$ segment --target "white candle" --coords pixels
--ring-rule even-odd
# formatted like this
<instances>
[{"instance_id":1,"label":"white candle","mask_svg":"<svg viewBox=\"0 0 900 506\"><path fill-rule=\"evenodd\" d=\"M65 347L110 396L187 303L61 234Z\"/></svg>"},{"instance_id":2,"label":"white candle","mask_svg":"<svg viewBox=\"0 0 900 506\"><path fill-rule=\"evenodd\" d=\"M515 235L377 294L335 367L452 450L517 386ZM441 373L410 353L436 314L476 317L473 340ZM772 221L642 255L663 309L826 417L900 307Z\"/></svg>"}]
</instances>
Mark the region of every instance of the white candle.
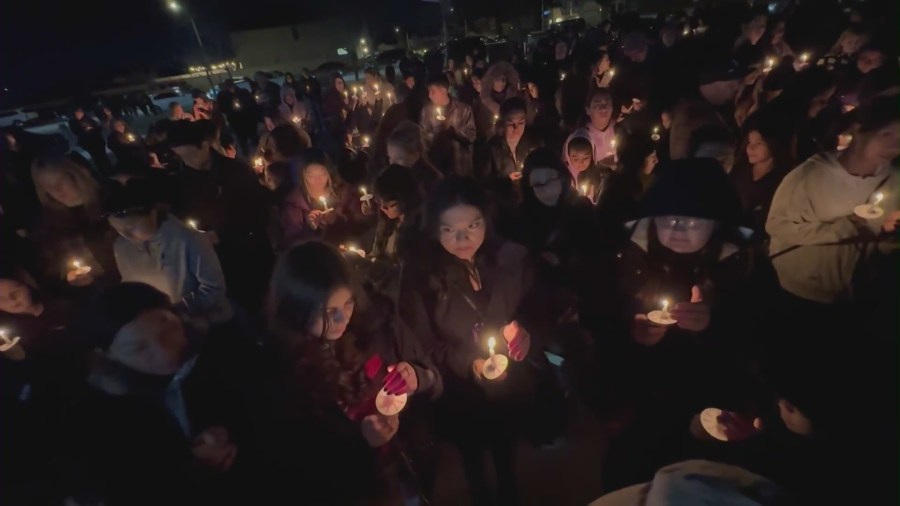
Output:
<instances>
[{"instance_id":1,"label":"white candle","mask_svg":"<svg viewBox=\"0 0 900 506\"><path fill-rule=\"evenodd\" d=\"M136 139L135 135L130 133L126 135L128 142L134 142Z\"/></svg>"},{"instance_id":2,"label":"white candle","mask_svg":"<svg viewBox=\"0 0 900 506\"><path fill-rule=\"evenodd\" d=\"M489 355L491 359L495 356L495 352L496 340L493 336L488 339Z\"/></svg>"},{"instance_id":3,"label":"white candle","mask_svg":"<svg viewBox=\"0 0 900 506\"><path fill-rule=\"evenodd\" d=\"M241 109L241 104L239 100L235 99L233 102L233 107L236 111L237 110Z\"/></svg>"},{"instance_id":4,"label":"white candle","mask_svg":"<svg viewBox=\"0 0 900 506\"><path fill-rule=\"evenodd\" d=\"M884 197L883 193L879 192L873 196L873 201L872 205L877 207L880 203L881 202L883 201Z\"/></svg>"},{"instance_id":5,"label":"white candle","mask_svg":"<svg viewBox=\"0 0 900 506\"><path fill-rule=\"evenodd\" d=\"M363 136L362 139L362 143L363 147L369 147L370 143L370 137L368 136Z\"/></svg>"},{"instance_id":6,"label":"white candle","mask_svg":"<svg viewBox=\"0 0 900 506\"><path fill-rule=\"evenodd\" d=\"M199 231L198 223L196 220L192 219L186 219L186 224L191 228Z\"/></svg>"},{"instance_id":7,"label":"white candle","mask_svg":"<svg viewBox=\"0 0 900 506\"><path fill-rule=\"evenodd\" d=\"M374 91L376 93L380 92L379 91L379 86L380 85L377 84L373 85Z\"/></svg>"},{"instance_id":8,"label":"white candle","mask_svg":"<svg viewBox=\"0 0 900 506\"><path fill-rule=\"evenodd\" d=\"M2 341L2 344L6 345L10 344L11 340L7 337L7 333L6 329L0 329L0 341Z\"/></svg>"},{"instance_id":9,"label":"white candle","mask_svg":"<svg viewBox=\"0 0 900 506\"><path fill-rule=\"evenodd\" d=\"M442 108L440 107L436 107L435 110L435 115L436 119L441 120L445 119L442 112Z\"/></svg>"},{"instance_id":10,"label":"white candle","mask_svg":"<svg viewBox=\"0 0 900 506\"><path fill-rule=\"evenodd\" d=\"M301 122L301 118L298 116L293 116L292 118L292 122L295 124L299 124Z\"/></svg>"},{"instance_id":11,"label":"white candle","mask_svg":"<svg viewBox=\"0 0 900 506\"><path fill-rule=\"evenodd\" d=\"M615 73L615 69L613 68L612 67L609 71L609 76L611 80L614 77Z\"/></svg>"},{"instance_id":12,"label":"white candle","mask_svg":"<svg viewBox=\"0 0 900 506\"><path fill-rule=\"evenodd\" d=\"M328 210L328 206L327 199L325 196L321 196L318 200L322 203L324 210L326 211Z\"/></svg>"},{"instance_id":13,"label":"white candle","mask_svg":"<svg viewBox=\"0 0 900 506\"><path fill-rule=\"evenodd\" d=\"M583 184L581 187L581 191L582 195L587 196L588 194L588 186L587 184Z\"/></svg>"},{"instance_id":14,"label":"white candle","mask_svg":"<svg viewBox=\"0 0 900 506\"><path fill-rule=\"evenodd\" d=\"M667 299L663 299L661 303L662 304L660 317L664 320L669 320L670 318L669 312L668 310L669 302Z\"/></svg>"},{"instance_id":15,"label":"white candle","mask_svg":"<svg viewBox=\"0 0 900 506\"><path fill-rule=\"evenodd\" d=\"M805 52L801 54L800 58L800 62L802 63L806 63L808 62L810 58L810 54L806 52Z\"/></svg>"}]
</instances>

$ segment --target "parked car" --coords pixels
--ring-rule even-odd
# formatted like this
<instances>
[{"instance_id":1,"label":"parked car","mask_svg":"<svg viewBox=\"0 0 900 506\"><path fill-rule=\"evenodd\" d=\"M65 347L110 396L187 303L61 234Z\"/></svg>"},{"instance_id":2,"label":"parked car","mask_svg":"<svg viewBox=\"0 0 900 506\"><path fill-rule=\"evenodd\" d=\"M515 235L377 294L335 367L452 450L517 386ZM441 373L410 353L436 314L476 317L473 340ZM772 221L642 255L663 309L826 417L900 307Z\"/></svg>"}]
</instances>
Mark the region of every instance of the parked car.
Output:
<instances>
[{"instance_id":1,"label":"parked car","mask_svg":"<svg viewBox=\"0 0 900 506\"><path fill-rule=\"evenodd\" d=\"M12 126L17 123L24 123L30 119L35 118L38 116L36 112L27 112L21 109L4 111L0 112L0 127Z\"/></svg>"},{"instance_id":2,"label":"parked car","mask_svg":"<svg viewBox=\"0 0 900 506\"><path fill-rule=\"evenodd\" d=\"M173 90L166 90L151 95L151 100L153 104L161 109L164 113L168 111L169 105L174 102L180 103L185 110L186 111L191 111L193 107L193 97L189 94L185 95Z\"/></svg>"}]
</instances>

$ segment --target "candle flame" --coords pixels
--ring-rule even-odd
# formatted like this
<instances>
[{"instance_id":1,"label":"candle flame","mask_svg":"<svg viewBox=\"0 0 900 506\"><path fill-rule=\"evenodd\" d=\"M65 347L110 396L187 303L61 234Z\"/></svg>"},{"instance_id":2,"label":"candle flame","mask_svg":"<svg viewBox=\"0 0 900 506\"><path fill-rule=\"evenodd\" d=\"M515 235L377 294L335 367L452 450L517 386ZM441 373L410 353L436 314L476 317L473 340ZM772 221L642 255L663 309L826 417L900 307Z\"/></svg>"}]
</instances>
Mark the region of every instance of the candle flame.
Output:
<instances>
[{"instance_id":1,"label":"candle flame","mask_svg":"<svg viewBox=\"0 0 900 506\"><path fill-rule=\"evenodd\" d=\"M587 195L588 191L588 186L587 184L583 184L581 187L582 193L583 195Z\"/></svg>"},{"instance_id":2,"label":"candle flame","mask_svg":"<svg viewBox=\"0 0 900 506\"><path fill-rule=\"evenodd\" d=\"M319 200L323 205L327 210L327 199L325 196L321 196L320 198L319 196Z\"/></svg>"},{"instance_id":3,"label":"candle flame","mask_svg":"<svg viewBox=\"0 0 900 506\"><path fill-rule=\"evenodd\" d=\"M810 58L810 57L809 53L804 52L806 53L801 54L800 59L801 62L806 63Z\"/></svg>"},{"instance_id":4,"label":"candle flame","mask_svg":"<svg viewBox=\"0 0 900 506\"><path fill-rule=\"evenodd\" d=\"M613 68L611 68L609 72L610 78L614 77L615 73L615 69Z\"/></svg>"},{"instance_id":5,"label":"candle flame","mask_svg":"<svg viewBox=\"0 0 900 506\"><path fill-rule=\"evenodd\" d=\"M292 119L293 123L299 123L301 120L302 119L297 116L293 116Z\"/></svg>"},{"instance_id":6,"label":"candle flame","mask_svg":"<svg viewBox=\"0 0 900 506\"><path fill-rule=\"evenodd\" d=\"M262 165L263 167L264 161L262 157L256 157L254 160L254 165L257 167L261 167Z\"/></svg>"},{"instance_id":7,"label":"candle flame","mask_svg":"<svg viewBox=\"0 0 900 506\"><path fill-rule=\"evenodd\" d=\"M615 138L611 140L610 145L612 149L615 149L617 144L617 140Z\"/></svg>"},{"instance_id":8,"label":"candle flame","mask_svg":"<svg viewBox=\"0 0 900 506\"><path fill-rule=\"evenodd\" d=\"M884 197L883 193L879 192L874 195L874 205L878 205L884 198Z\"/></svg>"},{"instance_id":9,"label":"candle flame","mask_svg":"<svg viewBox=\"0 0 900 506\"><path fill-rule=\"evenodd\" d=\"M193 219L188 219L186 222L189 227L195 229L195 230L199 230L197 221Z\"/></svg>"},{"instance_id":10,"label":"candle flame","mask_svg":"<svg viewBox=\"0 0 900 506\"><path fill-rule=\"evenodd\" d=\"M72 263L73 267L77 269L80 269L82 266L80 261L78 260L73 260Z\"/></svg>"},{"instance_id":11,"label":"candle flame","mask_svg":"<svg viewBox=\"0 0 900 506\"><path fill-rule=\"evenodd\" d=\"M658 135L660 128L659 126L655 126L653 129L653 133Z\"/></svg>"},{"instance_id":12,"label":"candle flame","mask_svg":"<svg viewBox=\"0 0 900 506\"><path fill-rule=\"evenodd\" d=\"M128 134L127 136L127 140L130 142L132 142L136 140L136 137L132 134Z\"/></svg>"},{"instance_id":13,"label":"candle flame","mask_svg":"<svg viewBox=\"0 0 900 506\"><path fill-rule=\"evenodd\" d=\"M360 190L363 195L367 195L366 187L361 185Z\"/></svg>"},{"instance_id":14,"label":"candle flame","mask_svg":"<svg viewBox=\"0 0 900 506\"><path fill-rule=\"evenodd\" d=\"M662 311L665 312L667 311L669 305L669 301L667 299L663 299L661 302L662 306Z\"/></svg>"},{"instance_id":15,"label":"candle flame","mask_svg":"<svg viewBox=\"0 0 900 506\"><path fill-rule=\"evenodd\" d=\"M489 350L493 352L496 345L496 341L495 337L490 337L488 340L488 344Z\"/></svg>"}]
</instances>

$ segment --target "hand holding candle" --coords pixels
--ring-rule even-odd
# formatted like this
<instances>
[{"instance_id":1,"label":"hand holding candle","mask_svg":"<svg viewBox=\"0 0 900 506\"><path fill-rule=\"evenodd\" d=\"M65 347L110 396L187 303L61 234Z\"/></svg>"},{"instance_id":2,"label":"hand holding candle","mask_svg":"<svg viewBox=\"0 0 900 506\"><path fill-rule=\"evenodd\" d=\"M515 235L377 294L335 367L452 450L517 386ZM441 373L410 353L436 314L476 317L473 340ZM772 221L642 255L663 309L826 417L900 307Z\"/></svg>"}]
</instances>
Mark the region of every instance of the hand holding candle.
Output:
<instances>
[{"instance_id":1,"label":"hand holding candle","mask_svg":"<svg viewBox=\"0 0 900 506\"><path fill-rule=\"evenodd\" d=\"M322 212L325 213L333 210L328 207L328 201L326 196L322 196L318 199L321 204L322 204L323 210Z\"/></svg>"},{"instance_id":2,"label":"hand holding candle","mask_svg":"<svg viewBox=\"0 0 900 506\"><path fill-rule=\"evenodd\" d=\"M649 312L646 316L649 321L657 325L666 326L676 324L677 320L673 318L669 310L669 305L670 303L668 299L661 299L661 309Z\"/></svg>"},{"instance_id":3,"label":"hand holding candle","mask_svg":"<svg viewBox=\"0 0 900 506\"><path fill-rule=\"evenodd\" d=\"M20 336L12 337L13 338L8 337L6 329L0 329L0 352L4 352L8 351L17 345L20 340Z\"/></svg>"},{"instance_id":4,"label":"hand holding candle","mask_svg":"<svg viewBox=\"0 0 900 506\"><path fill-rule=\"evenodd\" d=\"M414 368L408 362L401 362L394 366L388 366L388 372L383 381L383 387L384 391L391 395L411 394L417 391L418 387L418 379Z\"/></svg>"},{"instance_id":5,"label":"hand holding candle","mask_svg":"<svg viewBox=\"0 0 900 506\"><path fill-rule=\"evenodd\" d=\"M711 315L709 306L704 302L700 287L695 285L691 290L691 298L690 302L683 302L676 304L674 308L670 311L671 318L675 320L680 328L691 331L698 332L703 331L709 326Z\"/></svg>"},{"instance_id":6,"label":"hand holding candle","mask_svg":"<svg viewBox=\"0 0 900 506\"><path fill-rule=\"evenodd\" d=\"M502 334L508 345L510 356L514 361L522 361L527 355L530 349L531 340L529 332L522 327L515 321L513 321L502 328Z\"/></svg>"},{"instance_id":7,"label":"hand holding candle","mask_svg":"<svg viewBox=\"0 0 900 506\"><path fill-rule=\"evenodd\" d=\"M80 287L89 285L93 282L93 278L90 273L92 269L90 266L83 265L81 261L76 259L71 262L71 268L67 273L66 278L68 282L74 286Z\"/></svg>"},{"instance_id":8,"label":"hand holding candle","mask_svg":"<svg viewBox=\"0 0 900 506\"><path fill-rule=\"evenodd\" d=\"M854 208L854 214L862 218L869 220L879 218L884 214L884 210L880 207L880 203L884 200L884 194L881 192L877 192L869 199L869 203L859 205Z\"/></svg>"},{"instance_id":9,"label":"hand holding candle","mask_svg":"<svg viewBox=\"0 0 900 506\"><path fill-rule=\"evenodd\" d=\"M379 413L364 417L361 424L361 432L368 445L373 448L381 447L389 442L396 434L399 428L399 418L396 416L386 416Z\"/></svg>"}]
</instances>

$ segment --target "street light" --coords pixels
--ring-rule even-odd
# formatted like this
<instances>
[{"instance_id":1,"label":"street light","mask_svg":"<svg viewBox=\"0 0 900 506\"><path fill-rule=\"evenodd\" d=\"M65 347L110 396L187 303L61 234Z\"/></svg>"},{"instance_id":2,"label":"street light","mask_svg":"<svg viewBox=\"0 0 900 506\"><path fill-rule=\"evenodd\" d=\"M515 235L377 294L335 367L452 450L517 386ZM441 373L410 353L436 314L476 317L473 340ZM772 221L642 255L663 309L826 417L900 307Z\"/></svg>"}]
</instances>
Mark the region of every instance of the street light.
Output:
<instances>
[{"instance_id":1,"label":"street light","mask_svg":"<svg viewBox=\"0 0 900 506\"><path fill-rule=\"evenodd\" d=\"M203 58L207 77L211 88L215 86L211 76L210 62L198 30L194 19L192 15L188 14L189 19L192 27ZM171 0L168 4L168 8L174 13L179 13L183 7L175 0Z\"/></svg>"}]
</instances>

